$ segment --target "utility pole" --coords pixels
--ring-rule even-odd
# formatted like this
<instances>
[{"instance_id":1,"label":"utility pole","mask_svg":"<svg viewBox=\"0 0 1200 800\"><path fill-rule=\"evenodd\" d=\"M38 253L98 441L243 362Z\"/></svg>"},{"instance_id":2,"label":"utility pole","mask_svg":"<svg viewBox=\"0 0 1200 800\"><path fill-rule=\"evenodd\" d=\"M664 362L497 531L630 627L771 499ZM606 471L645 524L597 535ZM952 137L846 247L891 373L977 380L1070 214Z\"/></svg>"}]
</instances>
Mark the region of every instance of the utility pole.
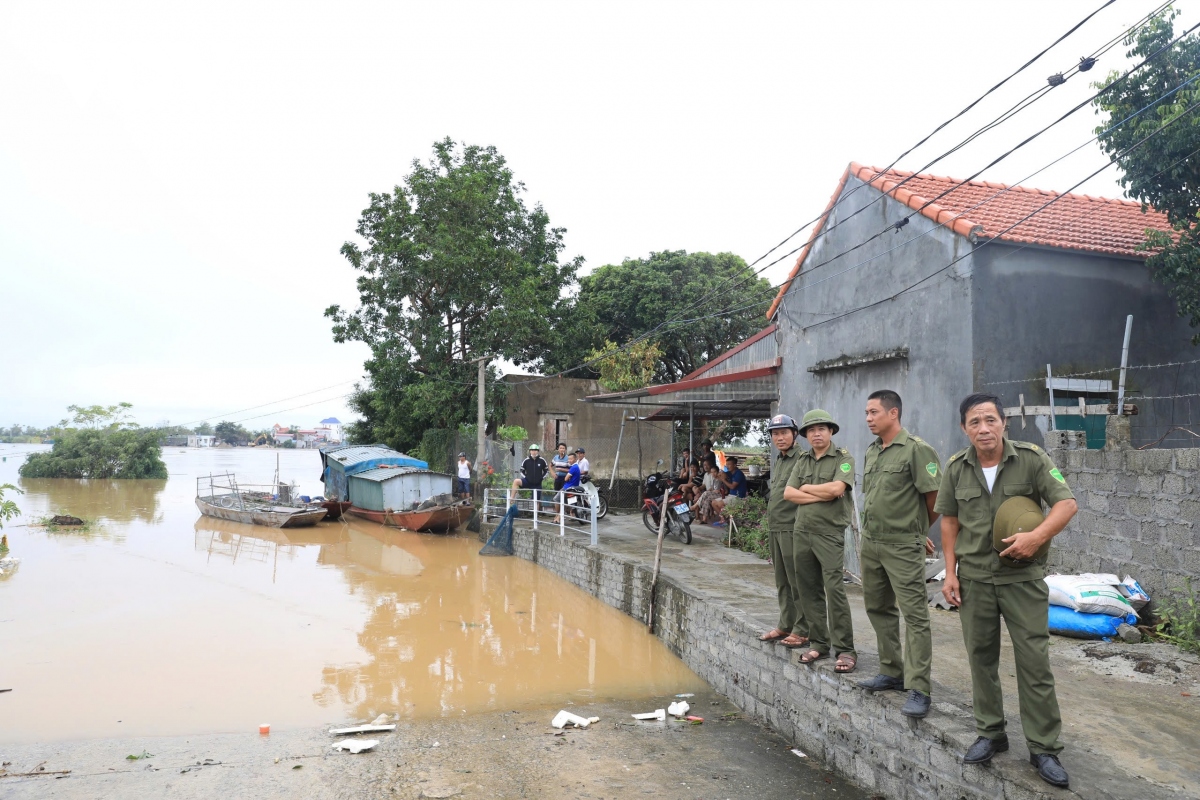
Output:
<instances>
[{"instance_id":1,"label":"utility pole","mask_svg":"<svg viewBox=\"0 0 1200 800\"><path fill-rule=\"evenodd\" d=\"M477 451L475 461L475 466L479 480L482 481L485 477L482 464L484 460L485 448L485 391L486 369L489 358L485 356L475 360L478 364L478 388L477 411Z\"/></svg>"}]
</instances>

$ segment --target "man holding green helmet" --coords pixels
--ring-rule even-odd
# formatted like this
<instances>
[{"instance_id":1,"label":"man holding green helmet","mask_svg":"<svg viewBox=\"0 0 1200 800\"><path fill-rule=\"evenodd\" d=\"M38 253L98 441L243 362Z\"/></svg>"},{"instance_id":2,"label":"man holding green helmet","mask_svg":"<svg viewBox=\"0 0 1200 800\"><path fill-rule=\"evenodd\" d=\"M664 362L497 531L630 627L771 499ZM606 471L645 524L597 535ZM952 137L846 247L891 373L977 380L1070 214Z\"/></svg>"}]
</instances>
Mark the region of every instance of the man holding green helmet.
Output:
<instances>
[{"instance_id":1,"label":"man holding green helmet","mask_svg":"<svg viewBox=\"0 0 1200 800\"><path fill-rule=\"evenodd\" d=\"M805 414L798 433L809 441L811 449L800 454L783 498L797 505L792 547L801 611L809 626L810 648L800 658L802 663L809 664L829 656L831 647L837 651L836 673L849 673L855 669L857 658L853 641L852 617L843 581L845 528L850 524L853 483L855 478L854 462L848 451L833 444L833 437L840 428L825 410L815 409Z\"/></svg>"},{"instance_id":2,"label":"man holding green helmet","mask_svg":"<svg viewBox=\"0 0 1200 800\"><path fill-rule=\"evenodd\" d=\"M1048 455L1034 444L1009 440L1005 435L1005 417L997 396L973 393L960 403L960 424L971 445L948 460L935 508L942 516L942 538L947 567L943 595L958 607L971 671L974 713L978 738L964 756L964 763L979 764L1008 749L999 666L1002 617L1013 645L1022 726L1032 762L1043 781L1059 787L1068 787L1068 774L1059 761L1061 720L1048 653L1048 588L1042 576L1050 543L1076 513L1077 505L1062 475ZM1041 504L1050 506L1049 515L1042 517Z\"/></svg>"}]
</instances>

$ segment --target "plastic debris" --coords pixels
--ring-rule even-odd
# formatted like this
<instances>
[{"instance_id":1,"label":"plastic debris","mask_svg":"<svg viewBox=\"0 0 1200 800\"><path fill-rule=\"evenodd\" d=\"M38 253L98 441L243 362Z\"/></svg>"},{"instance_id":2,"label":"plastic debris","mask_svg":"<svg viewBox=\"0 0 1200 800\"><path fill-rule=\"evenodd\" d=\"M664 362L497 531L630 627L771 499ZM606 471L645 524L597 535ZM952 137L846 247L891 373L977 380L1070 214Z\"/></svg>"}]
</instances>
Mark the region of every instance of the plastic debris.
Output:
<instances>
[{"instance_id":1,"label":"plastic debris","mask_svg":"<svg viewBox=\"0 0 1200 800\"><path fill-rule=\"evenodd\" d=\"M686 718L686 720L695 724L702 724L704 721L703 717L688 715Z\"/></svg>"},{"instance_id":2,"label":"plastic debris","mask_svg":"<svg viewBox=\"0 0 1200 800\"><path fill-rule=\"evenodd\" d=\"M1048 625L1050 633L1074 638L1089 639L1110 639L1118 635L1118 630L1122 624L1135 625L1138 617L1130 612L1123 618L1103 614L1083 613L1059 605L1050 605L1048 611Z\"/></svg>"},{"instance_id":3,"label":"plastic debris","mask_svg":"<svg viewBox=\"0 0 1200 800\"><path fill-rule=\"evenodd\" d=\"M333 735L344 735L360 733L381 732L390 732L396 729L396 724L386 724L382 725L370 724L337 729L330 729L329 733Z\"/></svg>"},{"instance_id":4,"label":"plastic debris","mask_svg":"<svg viewBox=\"0 0 1200 800\"><path fill-rule=\"evenodd\" d=\"M669 705L667 709L667 713L673 716L680 717L685 716L690 709L690 705L685 701L679 701Z\"/></svg>"},{"instance_id":5,"label":"plastic debris","mask_svg":"<svg viewBox=\"0 0 1200 800\"><path fill-rule=\"evenodd\" d=\"M355 754L370 750L379 744L379 740L375 739L355 739L336 743L332 745L333 749L341 751L348 751Z\"/></svg>"},{"instance_id":6,"label":"plastic debris","mask_svg":"<svg viewBox=\"0 0 1200 800\"><path fill-rule=\"evenodd\" d=\"M690 698L695 696L694 693L681 693L674 696L677 698Z\"/></svg>"},{"instance_id":7,"label":"plastic debris","mask_svg":"<svg viewBox=\"0 0 1200 800\"><path fill-rule=\"evenodd\" d=\"M790 751L795 755L802 758L807 758L806 754L798 749L794 748Z\"/></svg>"},{"instance_id":8,"label":"plastic debris","mask_svg":"<svg viewBox=\"0 0 1200 800\"><path fill-rule=\"evenodd\" d=\"M388 724L391 717L387 714L380 714L371 724L376 726L380 726Z\"/></svg>"},{"instance_id":9,"label":"plastic debris","mask_svg":"<svg viewBox=\"0 0 1200 800\"><path fill-rule=\"evenodd\" d=\"M561 729L570 724L580 728L587 728L593 720L598 721L597 717L592 719L581 717L565 710L560 710L551 723L552 727Z\"/></svg>"},{"instance_id":10,"label":"plastic debris","mask_svg":"<svg viewBox=\"0 0 1200 800\"><path fill-rule=\"evenodd\" d=\"M666 712L663 708L652 712L632 714L632 717L636 720L641 720L646 721L651 720L664 721L666 718Z\"/></svg>"},{"instance_id":11,"label":"plastic debris","mask_svg":"<svg viewBox=\"0 0 1200 800\"><path fill-rule=\"evenodd\" d=\"M270 723L264 723L259 726L258 730L260 734L270 734Z\"/></svg>"}]
</instances>

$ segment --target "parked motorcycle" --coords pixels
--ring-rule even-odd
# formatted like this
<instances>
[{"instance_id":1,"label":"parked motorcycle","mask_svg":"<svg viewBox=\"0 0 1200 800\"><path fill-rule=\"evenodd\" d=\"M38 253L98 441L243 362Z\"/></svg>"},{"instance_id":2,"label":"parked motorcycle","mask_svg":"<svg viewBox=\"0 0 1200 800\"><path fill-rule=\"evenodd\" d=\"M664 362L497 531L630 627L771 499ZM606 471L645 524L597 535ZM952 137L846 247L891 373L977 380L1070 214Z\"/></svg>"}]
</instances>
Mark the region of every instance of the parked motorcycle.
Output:
<instances>
[{"instance_id":1,"label":"parked motorcycle","mask_svg":"<svg viewBox=\"0 0 1200 800\"><path fill-rule=\"evenodd\" d=\"M684 501L681 489L682 483L671 477L669 473L657 472L647 477L644 485L643 522L650 531L657 534L659 529L663 495L669 484L671 489L667 497L666 510L666 531L687 545L692 542L690 506Z\"/></svg>"},{"instance_id":2,"label":"parked motorcycle","mask_svg":"<svg viewBox=\"0 0 1200 800\"><path fill-rule=\"evenodd\" d=\"M589 476L583 476L579 487L567 491L565 501L570 513L578 519L587 519L590 513L590 501L588 493L582 484L591 483ZM607 514L608 508L606 499L597 491L598 507L596 513L597 519L602 519ZM599 484L596 489L600 489Z\"/></svg>"}]
</instances>

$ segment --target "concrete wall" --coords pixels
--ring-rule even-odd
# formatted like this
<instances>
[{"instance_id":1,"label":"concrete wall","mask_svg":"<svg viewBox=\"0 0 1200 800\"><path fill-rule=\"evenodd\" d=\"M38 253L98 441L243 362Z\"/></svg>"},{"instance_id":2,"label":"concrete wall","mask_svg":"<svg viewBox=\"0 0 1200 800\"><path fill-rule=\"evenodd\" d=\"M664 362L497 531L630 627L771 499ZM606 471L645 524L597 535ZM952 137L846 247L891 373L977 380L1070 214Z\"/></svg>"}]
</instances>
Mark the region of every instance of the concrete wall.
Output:
<instances>
[{"instance_id":1,"label":"concrete wall","mask_svg":"<svg viewBox=\"0 0 1200 800\"><path fill-rule=\"evenodd\" d=\"M848 200L832 212L824 227L832 233L818 240L806 260L806 267L784 298L779 313L779 351L782 357L778 411L797 417L815 406L830 411L843 429L835 439L856 457L860 474L865 449L873 438L862 421L867 397L872 391L887 388L899 392L905 402L903 425L933 445L944 458L967 444L957 424L956 403L972 389L972 305L967 278L973 256L892 301L887 299L971 249L970 242L918 214L899 232L890 232L814 271L815 265L868 239L879 231L913 213L906 205L885 198L851 219L849 215L880 197L873 188L847 194L862 183L850 176L841 196ZM811 365L844 355L853 356L908 347L908 359L813 374L807 371ZM849 310L882 299L882 305L823 324L813 325ZM902 242L927 232L926 236L899 247Z\"/></svg>"},{"instance_id":2,"label":"concrete wall","mask_svg":"<svg viewBox=\"0 0 1200 800\"><path fill-rule=\"evenodd\" d=\"M1077 498L1080 512L1057 538L1051 553L1051 566L1065 573L1098 572L1133 575L1151 596L1152 602L1175 594L1187 577L1200 590L1200 448L1132 450L1128 443L1128 419L1109 418L1106 450L1086 450L1075 432L1050 433L1047 451L1059 466Z\"/></svg>"},{"instance_id":3,"label":"concrete wall","mask_svg":"<svg viewBox=\"0 0 1200 800\"><path fill-rule=\"evenodd\" d=\"M530 441L539 443L548 460L555 447L556 421L560 421L559 434L572 451L577 446L585 447L593 476L611 476L623 410L584 402L580 398L605 393L596 380L556 378L530 383L520 383L525 376L504 376L510 385L506 406L506 424L523 426L530 434ZM670 458L670 422L641 423L640 442L644 472L651 471L657 457ZM632 421L627 423L622 441L618 477L636 479L640 477L638 463L638 434Z\"/></svg>"},{"instance_id":4,"label":"concrete wall","mask_svg":"<svg viewBox=\"0 0 1200 800\"><path fill-rule=\"evenodd\" d=\"M1051 363L1058 374L1117 368L1120 362L1126 315L1134 315L1129 363L1145 365L1200 359L1200 350L1189 343L1194 332L1177 313L1176 304L1140 261L1042 248L990 245L977 247L972 257L972 339L974 343L974 385L1000 395L1007 405L1016 405L1022 392L1027 404L1046 404L1045 365ZM1146 401L1133 425L1135 447L1155 440L1174 424L1200 423L1200 397L1190 401ZM1137 395L1155 396L1200 393L1200 366L1130 371L1127 386L1132 402L1138 403ZM1031 430L1023 437L1036 442L1041 431Z\"/></svg>"},{"instance_id":5,"label":"concrete wall","mask_svg":"<svg viewBox=\"0 0 1200 800\"><path fill-rule=\"evenodd\" d=\"M761 629L741 612L697 589L686 588L661 575L655 596L655 634L697 674L751 716L776 731L801 750L876 795L904 800L1003 800L1049 800L1063 795L1039 781L1029 768L1004 769L1004 763L981 767L961 764L961 756L976 737L971 711L956 704L937 702L938 712L916 724L899 714L900 703L888 693L872 695L855 688L854 679L834 675L828 661L816 668L799 666L794 653L757 639ZM513 539L516 555L539 564L604 602L641 621L648 619L651 570L614 554L587 547L583 541L517 527Z\"/></svg>"}]
</instances>

